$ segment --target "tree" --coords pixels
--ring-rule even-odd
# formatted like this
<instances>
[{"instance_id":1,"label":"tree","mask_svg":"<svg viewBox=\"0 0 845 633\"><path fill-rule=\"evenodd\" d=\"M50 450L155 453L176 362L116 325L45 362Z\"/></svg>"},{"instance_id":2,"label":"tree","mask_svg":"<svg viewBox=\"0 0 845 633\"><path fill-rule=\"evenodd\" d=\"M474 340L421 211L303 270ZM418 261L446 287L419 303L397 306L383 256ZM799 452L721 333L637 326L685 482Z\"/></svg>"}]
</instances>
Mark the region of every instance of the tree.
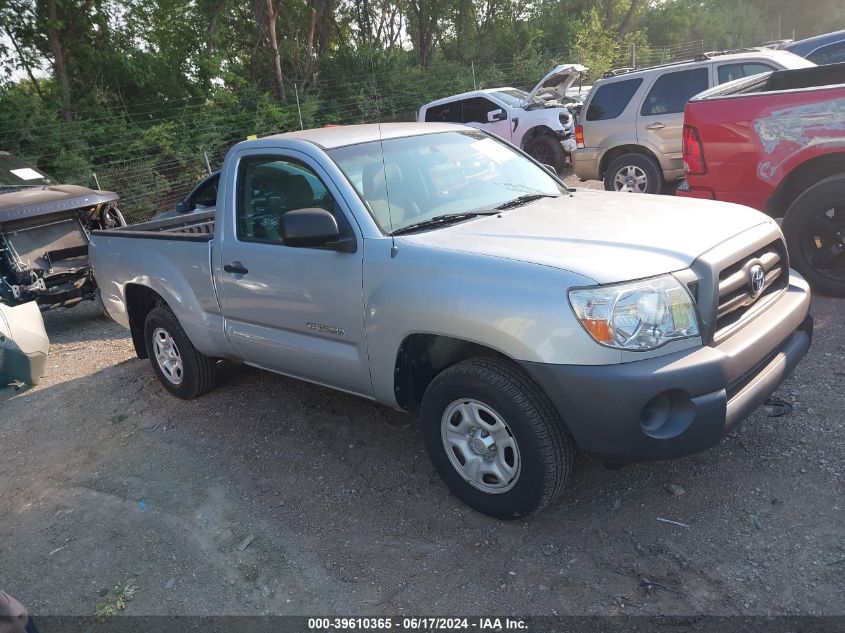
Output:
<instances>
[{"instance_id":1,"label":"tree","mask_svg":"<svg viewBox=\"0 0 845 633\"><path fill-rule=\"evenodd\" d=\"M410 13L408 23L410 36L420 65L424 67L428 67L434 46L440 20L444 13L446 6L446 0L406 0Z\"/></svg>"}]
</instances>

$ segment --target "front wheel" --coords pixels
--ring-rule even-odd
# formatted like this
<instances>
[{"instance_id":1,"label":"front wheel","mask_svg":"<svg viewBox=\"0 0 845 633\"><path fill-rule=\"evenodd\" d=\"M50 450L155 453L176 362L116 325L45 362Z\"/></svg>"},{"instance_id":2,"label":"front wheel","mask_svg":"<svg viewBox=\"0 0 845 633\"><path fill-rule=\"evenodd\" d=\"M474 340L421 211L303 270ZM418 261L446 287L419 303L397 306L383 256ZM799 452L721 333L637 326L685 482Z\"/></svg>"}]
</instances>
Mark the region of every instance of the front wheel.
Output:
<instances>
[{"instance_id":1,"label":"front wheel","mask_svg":"<svg viewBox=\"0 0 845 633\"><path fill-rule=\"evenodd\" d=\"M661 191L663 184L663 175L659 164L653 159L643 154L631 153L618 157L611 162L604 176L604 188L609 191L656 194Z\"/></svg>"},{"instance_id":2,"label":"front wheel","mask_svg":"<svg viewBox=\"0 0 845 633\"><path fill-rule=\"evenodd\" d=\"M192 399L204 394L213 389L215 378L215 361L195 349L173 313L166 307L157 307L150 311L145 320L144 334L148 355L154 370L164 387L173 395L182 399Z\"/></svg>"},{"instance_id":3,"label":"front wheel","mask_svg":"<svg viewBox=\"0 0 845 633\"><path fill-rule=\"evenodd\" d=\"M832 296L845 297L845 174L838 174L822 180L806 190L790 205L782 225L792 265L803 275L814 289Z\"/></svg>"},{"instance_id":4,"label":"front wheel","mask_svg":"<svg viewBox=\"0 0 845 633\"><path fill-rule=\"evenodd\" d=\"M542 390L517 366L499 359L473 358L453 365L436 376L424 394L421 411L423 439L436 470L453 494L477 511L498 518L508 519L529 516L547 505L565 485L572 468L574 446L556 411Z\"/></svg>"},{"instance_id":5,"label":"front wheel","mask_svg":"<svg viewBox=\"0 0 845 633\"><path fill-rule=\"evenodd\" d=\"M544 133L537 136L525 143L525 152L542 164L550 165L559 171L565 166L566 158L566 153L559 139L548 133Z\"/></svg>"}]
</instances>

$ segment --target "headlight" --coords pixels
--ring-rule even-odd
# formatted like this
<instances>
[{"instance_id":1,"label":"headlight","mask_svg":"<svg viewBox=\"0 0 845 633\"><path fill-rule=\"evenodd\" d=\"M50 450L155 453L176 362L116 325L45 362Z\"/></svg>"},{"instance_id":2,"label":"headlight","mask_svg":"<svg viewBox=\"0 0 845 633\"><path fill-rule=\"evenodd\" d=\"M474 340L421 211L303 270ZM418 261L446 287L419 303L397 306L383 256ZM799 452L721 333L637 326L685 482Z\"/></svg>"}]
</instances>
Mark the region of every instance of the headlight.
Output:
<instances>
[{"instance_id":1,"label":"headlight","mask_svg":"<svg viewBox=\"0 0 845 633\"><path fill-rule=\"evenodd\" d=\"M632 282L579 289L569 291L569 301L578 319L590 335L601 344L621 349L644 351L656 348L671 341L697 336L699 331L695 307L688 291L671 274L659 277Z\"/></svg>"}]
</instances>

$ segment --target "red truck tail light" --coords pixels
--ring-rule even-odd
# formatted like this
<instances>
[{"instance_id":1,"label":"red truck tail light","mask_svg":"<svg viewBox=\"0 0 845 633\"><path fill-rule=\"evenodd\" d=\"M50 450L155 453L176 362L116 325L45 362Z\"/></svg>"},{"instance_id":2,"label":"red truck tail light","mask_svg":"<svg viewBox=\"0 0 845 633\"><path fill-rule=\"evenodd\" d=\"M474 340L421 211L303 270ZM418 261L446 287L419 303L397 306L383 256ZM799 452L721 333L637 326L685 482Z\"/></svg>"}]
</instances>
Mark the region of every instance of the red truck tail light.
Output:
<instances>
[{"instance_id":1,"label":"red truck tail light","mask_svg":"<svg viewBox=\"0 0 845 633\"><path fill-rule=\"evenodd\" d=\"M585 147L584 140L583 126L579 124L575 126L575 136L576 146L578 149L582 149Z\"/></svg>"},{"instance_id":2,"label":"red truck tail light","mask_svg":"<svg viewBox=\"0 0 845 633\"><path fill-rule=\"evenodd\" d=\"M684 125L683 132L683 156L684 166L686 174L695 175L702 175L706 174L706 166L703 149L698 131L694 126L688 125Z\"/></svg>"}]
</instances>

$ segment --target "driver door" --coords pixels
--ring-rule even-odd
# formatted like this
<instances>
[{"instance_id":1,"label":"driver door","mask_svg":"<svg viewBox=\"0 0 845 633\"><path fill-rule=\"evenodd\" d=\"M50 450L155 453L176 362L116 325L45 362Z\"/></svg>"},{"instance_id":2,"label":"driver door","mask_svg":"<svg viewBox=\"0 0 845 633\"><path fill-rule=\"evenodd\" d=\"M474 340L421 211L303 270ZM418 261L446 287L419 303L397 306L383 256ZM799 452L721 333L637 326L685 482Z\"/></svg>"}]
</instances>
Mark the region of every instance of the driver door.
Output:
<instances>
[{"instance_id":1,"label":"driver door","mask_svg":"<svg viewBox=\"0 0 845 633\"><path fill-rule=\"evenodd\" d=\"M488 131L508 142L512 141L512 124L509 118L507 109L500 106L491 100L484 97L475 97L463 100L463 123ZM490 121L491 115L499 116L499 120Z\"/></svg>"},{"instance_id":2,"label":"driver door","mask_svg":"<svg viewBox=\"0 0 845 633\"><path fill-rule=\"evenodd\" d=\"M232 347L246 363L367 396L372 395L363 324L362 269L362 248L340 196L323 172L305 156L292 151L267 155L246 155L239 161L235 194L235 232L228 232L221 246L221 268L220 301L225 320L225 333ZM342 237L353 237L357 242L356 252L341 252L328 247L289 247L282 243L281 219L287 211L315 207L326 209L335 216Z\"/></svg>"}]
</instances>

